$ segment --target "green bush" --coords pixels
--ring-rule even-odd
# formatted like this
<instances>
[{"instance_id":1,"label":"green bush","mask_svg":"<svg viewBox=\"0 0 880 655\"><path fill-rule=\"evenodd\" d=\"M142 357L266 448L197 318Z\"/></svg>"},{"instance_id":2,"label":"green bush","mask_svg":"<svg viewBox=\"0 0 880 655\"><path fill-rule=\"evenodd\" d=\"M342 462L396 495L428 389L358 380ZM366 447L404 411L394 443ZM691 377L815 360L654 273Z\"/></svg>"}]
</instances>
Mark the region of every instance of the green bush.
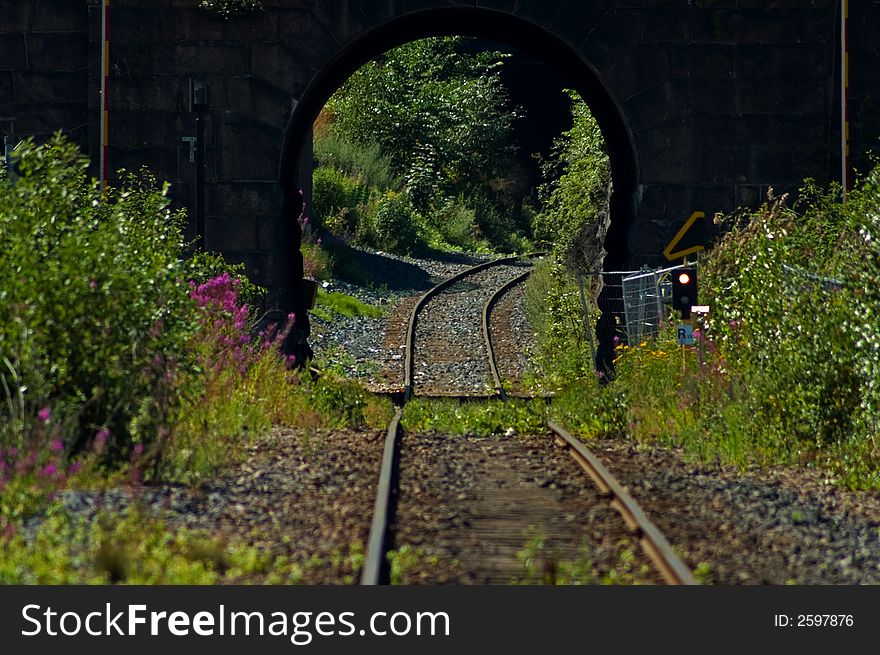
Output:
<instances>
[{"instance_id":1,"label":"green bush","mask_svg":"<svg viewBox=\"0 0 880 655\"><path fill-rule=\"evenodd\" d=\"M314 157L316 164L315 168L331 168L343 172L349 177L361 179L368 187L382 191L399 188L401 183L391 168L390 158L382 154L381 149L378 143L361 144L344 139L330 132L314 139Z\"/></svg>"},{"instance_id":2,"label":"green bush","mask_svg":"<svg viewBox=\"0 0 880 655\"><path fill-rule=\"evenodd\" d=\"M537 263L527 281L525 289L525 306L530 325L536 333L539 350L539 364L544 373L539 379L540 387L551 390L565 381L594 377L594 362L591 342L597 313L595 309L591 311L589 327L585 320L579 287L575 278L566 268L552 257L547 257Z\"/></svg>"},{"instance_id":3,"label":"green bush","mask_svg":"<svg viewBox=\"0 0 880 655\"><path fill-rule=\"evenodd\" d=\"M877 263L880 252L880 179L876 170L851 192L846 203L841 203L837 187L824 192L808 182L795 206L789 209L784 198L775 198L758 210L722 219L728 232L701 262L701 293L712 310L702 331L695 333L699 346L683 348L677 344L671 322L653 343L619 349L614 388L625 403L626 430L634 438L681 446L701 458L740 465L793 463L822 466L852 488L880 488L880 452L875 445L880 416L877 376L880 369L880 270Z\"/></svg>"},{"instance_id":4,"label":"green bush","mask_svg":"<svg viewBox=\"0 0 880 655\"><path fill-rule=\"evenodd\" d=\"M424 241L419 232L417 216L409 204L406 194L400 194L388 192L379 201L371 222L371 234L376 246L389 251L408 254L414 253L424 248Z\"/></svg>"},{"instance_id":5,"label":"green bush","mask_svg":"<svg viewBox=\"0 0 880 655\"><path fill-rule=\"evenodd\" d=\"M68 452L82 449L99 428L110 428L112 449L126 449L133 439L148 442L168 419L176 400L174 372L187 364L184 346L194 327L190 290L178 258L183 248L182 215L168 211L167 186L160 186L148 175L125 175L119 188L102 189L86 175L87 161L60 135L39 148L28 141L17 153L18 179L1 181L3 200L0 204L0 269L7 272L0 276L0 351L3 409L0 419L0 442L10 446L31 447L26 441L38 432L40 408L51 413L52 425L63 432ZM133 425L140 426L138 435L131 434Z\"/></svg>"},{"instance_id":6,"label":"green bush","mask_svg":"<svg viewBox=\"0 0 880 655\"><path fill-rule=\"evenodd\" d=\"M404 192L410 211L416 215L425 238L435 247L455 249L487 247L485 236L494 248L509 249L514 242L520 248L522 227L516 224L515 199L523 195L525 182L520 168L515 165L512 129L518 113L511 106L501 78L502 52L471 52L466 38L423 38L392 50L361 68L331 97L316 124L315 158L322 167L334 167L365 183L376 199L357 209L363 214L353 219L354 205L328 212L338 224L360 223L356 240L397 252L412 252L413 231L392 240L384 226L396 223L382 194L387 191ZM491 205L458 202L459 197L480 197ZM450 223L445 215L450 206L456 209ZM393 210L399 215L403 205L397 205Z\"/></svg>"},{"instance_id":7,"label":"green bush","mask_svg":"<svg viewBox=\"0 0 880 655\"><path fill-rule=\"evenodd\" d=\"M332 232L339 234L354 234L358 231L360 207L369 200L369 189L360 177L352 177L333 167L319 167L313 171L312 216Z\"/></svg>"},{"instance_id":8,"label":"green bush","mask_svg":"<svg viewBox=\"0 0 880 655\"><path fill-rule=\"evenodd\" d=\"M201 0L200 5L201 8L214 12L227 19L233 16L253 11L263 7L261 0Z\"/></svg>"},{"instance_id":9,"label":"green bush","mask_svg":"<svg viewBox=\"0 0 880 655\"><path fill-rule=\"evenodd\" d=\"M848 287L837 288L812 276L852 277L852 264L861 270L862 262L847 261L858 246L855 241L857 217L839 203L829 202L829 197L810 187L804 189L801 214L786 207L782 198L743 218L741 224L733 227L706 261L704 278L710 291L709 300L714 310L708 328L735 375L741 378L749 392L750 404L765 432L774 431L800 442L829 445L851 437L860 414L861 388L867 382L858 371L856 339L845 327L851 322L852 308L863 305Z\"/></svg>"},{"instance_id":10,"label":"green bush","mask_svg":"<svg viewBox=\"0 0 880 655\"><path fill-rule=\"evenodd\" d=\"M586 103L574 92L569 91L572 104L573 127L555 141L553 156L543 165L545 182L539 190L543 208L533 219L533 233L537 241L552 245L553 250L559 254L566 265L585 271L593 271L601 268L604 255L603 244L607 227L610 174L610 164L601 132Z\"/></svg>"},{"instance_id":11,"label":"green bush","mask_svg":"<svg viewBox=\"0 0 880 655\"><path fill-rule=\"evenodd\" d=\"M274 584L297 582L302 575L298 565L286 557L240 542L228 543L201 530L193 530L174 526L140 508L130 508L117 515L102 511L92 520L71 516L56 505L30 538L19 533L7 539L0 537L0 584L207 584L260 582Z\"/></svg>"}]
</instances>

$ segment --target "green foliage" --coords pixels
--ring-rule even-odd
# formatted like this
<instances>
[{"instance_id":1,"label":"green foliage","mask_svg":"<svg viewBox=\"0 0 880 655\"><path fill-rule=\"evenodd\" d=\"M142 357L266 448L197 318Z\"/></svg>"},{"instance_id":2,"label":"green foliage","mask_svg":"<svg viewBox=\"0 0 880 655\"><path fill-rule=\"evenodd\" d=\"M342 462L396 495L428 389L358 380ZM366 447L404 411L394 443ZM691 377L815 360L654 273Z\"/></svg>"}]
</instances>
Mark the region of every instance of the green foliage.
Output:
<instances>
[{"instance_id":1,"label":"green foliage","mask_svg":"<svg viewBox=\"0 0 880 655\"><path fill-rule=\"evenodd\" d=\"M370 395L359 384L327 372L315 381L308 374L290 369L274 349L266 349L253 364L244 370L230 367L211 379L201 395L192 399L174 427L158 472L162 478L192 484L200 482L223 467L242 460L256 436L267 434L274 425L310 431L323 428L364 427L383 427L391 417L390 402Z\"/></svg>"},{"instance_id":2,"label":"green foliage","mask_svg":"<svg viewBox=\"0 0 880 655\"><path fill-rule=\"evenodd\" d=\"M318 242L312 243L304 241L301 245L301 252L303 257L304 277L314 280L324 280L329 279L336 263L333 255L324 248Z\"/></svg>"},{"instance_id":3,"label":"green foliage","mask_svg":"<svg viewBox=\"0 0 880 655\"><path fill-rule=\"evenodd\" d=\"M464 196L459 196L454 199L449 198L440 211L431 213L428 218L429 240L430 245L439 250L452 250L463 248L473 252L488 248L488 244L482 238L477 221L477 215Z\"/></svg>"},{"instance_id":4,"label":"green foliage","mask_svg":"<svg viewBox=\"0 0 880 655\"><path fill-rule=\"evenodd\" d=\"M731 224L725 236L701 263L701 292L713 311L696 335L698 346L683 348L675 341L674 324L667 324L656 341L635 347L619 347L615 381L602 390L611 402L611 432L626 433L637 439L681 447L697 458L737 465L797 464L823 467L849 487L876 488L880 485L880 453L875 445L880 413L876 384L880 365L878 330L880 307L878 256L880 181L875 171L841 204L838 189L823 192L808 182L795 209L788 209L783 199L774 199L757 211L722 219ZM584 436L603 433L577 404L561 418ZM553 411L561 411L567 402L558 398Z\"/></svg>"},{"instance_id":5,"label":"green foliage","mask_svg":"<svg viewBox=\"0 0 880 655\"><path fill-rule=\"evenodd\" d=\"M320 166L316 171L315 211L333 232L354 237L357 242L395 252L412 253L427 243L443 249L485 249L488 245L507 250L523 247L522 233L528 230L517 208L520 196L524 193L522 176L513 160L512 125L517 113L508 108L509 100L500 78L501 54L492 52L472 54L464 51L465 38L429 38L398 47L360 69L331 97L316 124L315 157Z\"/></svg>"},{"instance_id":6,"label":"green foliage","mask_svg":"<svg viewBox=\"0 0 880 655\"><path fill-rule=\"evenodd\" d=\"M379 200L378 205L371 217L370 233L374 243L379 248L393 252L412 254L424 249L425 245L423 238L419 231L416 216L405 194L399 194L392 192L388 192Z\"/></svg>"},{"instance_id":7,"label":"green foliage","mask_svg":"<svg viewBox=\"0 0 880 655\"><path fill-rule=\"evenodd\" d=\"M406 404L402 422L412 431L434 431L455 435L472 435L485 436L505 433L511 430L520 434L532 434L544 432L545 426L546 404L541 400L533 400L527 401L515 399L506 401L490 400L483 402L463 403L453 400L426 400L417 398Z\"/></svg>"},{"instance_id":8,"label":"green foliage","mask_svg":"<svg viewBox=\"0 0 880 655\"><path fill-rule=\"evenodd\" d=\"M37 409L48 405L57 422L64 425L68 449L80 450L100 427L110 427L114 448L126 448L133 438L148 442L173 411L175 391L168 373L186 361L184 345L194 328L192 300L178 260L182 247L182 215L169 213L166 190L147 174L125 176L120 187L103 191L86 174L87 161L60 135L41 147L27 142L17 153L19 175L14 184L2 182L3 201L0 205L0 231L3 235L0 266L6 273L0 277L0 355L4 411L0 417L0 443L22 447L35 428Z\"/></svg>"},{"instance_id":9,"label":"green foliage","mask_svg":"<svg viewBox=\"0 0 880 655\"><path fill-rule=\"evenodd\" d=\"M389 576L391 585L411 584L418 579L418 574L427 569L436 568L440 562L439 558L435 555L431 555L424 547L418 546L412 547L405 544L398 549L389 551L386 556L389 563L390 572Z\"/></svg>"},{"instance_id":10,"label":"green foliage","mask_svg":"<svg viewBox=\"0 0 880 655\"><path fill-rule=\"evenodd\" d=\"M252 304L257 302L266 294L266 289L254 284L244 273L245 264L231 264L225 261L221 254L208 252L198 252L192 256L180 262L181 266L180 273L184 279L191 281L197 284L202 284L225 273L229 274L231 279L235 281L239 300L246 304Z\"/></svg>"},{"instance_id":11,"label":"green foliage","mask_svg":"<svg viewBox=\"0 0 880 655\"><path fill-rule=\"evenodd\" d=\"M332 320L332 314L336 314L349 317L362 316L377 318L383 315L382 310L375 306L363 303L351 296L337 292L328 292L319 287L317 294L316 306L312 313L326 320Z\"/></svg>"},{"instance_id":12,"label":"green foliage","mask_svg":"<svg viewBox=\"0 0 880 655\"><path fill-rule=\"evenodd\" d=\"M552 157L543 166L545 182L539 190L544 209L534 217L533 226L534 236L540 242L551 244L566 265L587 271L600 269L604 254L603 245L607 218L610 175L610 164L601 132L586 103L573 91L569 91L572 104L573 127L556 140Z\"/></svg>"},{"instance_id":13,"label":"green foliage","mask_svg":"<svg viewBox=\"0 0 880 655\"><path fill-rule=\"evenodd\" d=\"M556 393L550 412L553 419L582 438L593 441L606 438L618 438L627 434L630 403L622 384L611 384L601 385L595 375L565 386Z\"/></svg>"},{"instance_id":14,"label":"green foliage","mask_svg":"<svg viewBox=\"0 0 880 655\"><path fill-rule=\"evenodd\" d=\"M517 558L523 567L521 577L513 581L518 584L569 585L593 585L597 584L610 585L636 584L650 577L651 571L647 564L638 565L637 559L631 543L627 539L618 543L618 558L613 569L603 572L599 571L593 560L593 554L589 544L583 543L573 559L561 556L542 533L532 531L532 535L524 548L517 553Z\"/></svg>"},{"instance_id":15,"label":"green foliage","mask_svg":"<svg viewBox=\"0 0 880 655\"><path fill-rule=\"evenodd\" d=\"M589 324L585 321L579 286L571 272L554 258L548 256L537 263L527 281L525 292L525 305L530 324L537 336L541 368L544 372L539 381L542 389L553 390L565 381L593 378L594 362L590 344L598 311L592 310Z\"/></svg>"},{"instance_id":16,"label":"green foliage","mask_svg":"<svg viewBox=\"0 0 880 655\"><path fill-rule=\"evenodd\" d=\"M359 179L370 188L382 191L399 188L402 183L392 170L390 158L382 153L380 145L374 142L362 143L349 141L331 132L315 136L314 145L314 158L317 164L316 168L331 168L342 172L351 178Z\"/></svg>"},{"instance_id":17,"label":"green foliage","mask_svg":"<svg viewBox=\"0 0 880 655\"><path fill-rule=\"evenodd\" d=\"M313 171L312 214L318 217L325 227L335 234L354 234L358 231L362 206L369 200L369 189L360 177L351 177L334 167L319 167Z\"/></svg>"},{"instance_id":18,"label":"green foliage","mask_svg":"<svg viewBox=\"0 0 880 655\"><path fill-rule=\"evenodd\" d=\"M291 560L245 544L229 543L200 531L170 527L164 520L133 507L116 516L105 512L92 521L74 517L55 506L30 538L21 533L8 538L0 537L0 584L207 584L261 582L276 583L294 583L300 574Z\"/></svg>"},{"instance_id":19,"label":"green foliage","mask_svg":"<svg viewBox=\"0 0 880 655\"><path fill-rule=\"evenodd\" d=\"M705 267L713 309L717 307L708 326L708 334L717 342L722 355L748 390L751 407L767 431L776 431L800 442L819 446L842 442L852 435L858 421L865 420L862 388L870 383L859 369L860 350L856 346L857 338L846 328L852 324L852 307L870 308L872 304L859 297L866 292L846 287L838 288L811 275L859 278L865 270L866 253L859 251L866 245L857 242L857 225L863 218L858 192L851 205L843 206L809 185L803 192L802 214L786 208L783 199L775 200L733 228L715 250Z\"/></svg>"},{"instance_id":20,"label":"green foliage","mask_svg":"<svg viewBox=\"0 0 880 655\"><path fill-rule=\"evenodd\" d=\"M435 193L478 175L493 176L500 172L512 151L509 134L516 113L507 108L508 97L497 73L502 61L499 53L488 52L472 54L460 51L464 40L458 36L417 40L396 48L358 70L327 103L335 118L331 129L335 135L353 143L365 144L378 143L396 171L403 175L413 195L415 208L424 209Z\"/></svg>"},{"instance_id":21,"label":"green foliage","mask_svg":"<svg viewBox=\"0 0 880 655\"><path fill-rule=\"evenodd\" d=\"M259 9L263 7L261 0L201 0L199 6L204 9L214 12L226 19L238 15L250 12Z\"/></svg>"},{"instance_id":22,"label":"green foliage","mask_svg":"<svg viewBox=\"0 0 880 655\"><path fill-rule=\"evenodd\" d=\"M318 378L309 389L310 403L321 415L324 422L328 427L340 428L345 427L361 428L366 427L383 428L391 418L390 403L383 402L370 394L356 381L325 374Z\"/></svg>"}]
</instances>

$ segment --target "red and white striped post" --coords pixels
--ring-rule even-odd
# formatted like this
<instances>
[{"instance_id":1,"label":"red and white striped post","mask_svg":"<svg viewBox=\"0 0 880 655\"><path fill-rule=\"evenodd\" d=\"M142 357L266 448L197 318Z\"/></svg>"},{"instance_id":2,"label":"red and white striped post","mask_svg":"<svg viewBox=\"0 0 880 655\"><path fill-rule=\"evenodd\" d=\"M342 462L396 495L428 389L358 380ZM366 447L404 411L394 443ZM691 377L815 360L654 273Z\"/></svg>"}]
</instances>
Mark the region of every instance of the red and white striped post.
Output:
<instances>
[{"instance_id":1,"label":"red and white striped post","mask_svg":"<svg viewBox=\"0 0 880 655\"><path fill-rule=\"evenodd\" d=\"M99 161L101 188L105 188L109 177L109 160L108 156L109 144L109 75L110 69L109 62L110 46L109 42L110 34L109 28L110 6L110 0L103 0L101 19L102 23L102 49L100 105L100 125L101 143Z\"/></svg>"},{"instance_id":2,"label":"red and white striped post","mask_svg":"<svg viewBox=\"0 0 880 655\"><path fill-rule=\"evenodd\" d=\"M841 32L841 177L842 191L844 202L851 185L849 130L849 18L849 0L841 0L841 14L840 18Z\"/></svg>"}]
</instances>

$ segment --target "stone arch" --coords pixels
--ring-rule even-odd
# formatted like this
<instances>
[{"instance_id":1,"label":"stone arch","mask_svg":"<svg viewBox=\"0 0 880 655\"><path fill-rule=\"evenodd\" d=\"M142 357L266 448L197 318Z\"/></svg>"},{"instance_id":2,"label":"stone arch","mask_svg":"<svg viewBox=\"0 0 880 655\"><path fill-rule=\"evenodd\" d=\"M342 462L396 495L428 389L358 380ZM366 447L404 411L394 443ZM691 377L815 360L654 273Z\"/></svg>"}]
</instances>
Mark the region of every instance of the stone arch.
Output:
<instances>
[{"instance_id":1,"label":"stone arch","mask_svg":"<svg viewBox=\"0 0 880 655\"><path fill-rule=\"evenodd\" d=\"M288 124L283 143L279 179L285 200L282 220L292 227L291 242L296 248L292 258L293 289L297 287L296 281L302 274L302 260L298 250L300 235L295 219L301 212L298 189L301 150L316 118L329 97L358 68L395 46L421 38L448 35L474 36L504 42L541 58L550 65L564 67L596 118L607 144L612 171L611 225L606 238L609 265L620 265L629 258L628 241L630 228L635 222L635 197L638 186L638 160L631 130L619 102L595 66L565 40L546 27L521 15L473 6L459 6L429 9L396 16L362 32L359 36L344 43L335 54L312 78L299 99ZM293 304L298 316L305 316L300 298L293 297ZM301 328L308 334L308 324L298 322Z\"/></svg>"}]
</instances>

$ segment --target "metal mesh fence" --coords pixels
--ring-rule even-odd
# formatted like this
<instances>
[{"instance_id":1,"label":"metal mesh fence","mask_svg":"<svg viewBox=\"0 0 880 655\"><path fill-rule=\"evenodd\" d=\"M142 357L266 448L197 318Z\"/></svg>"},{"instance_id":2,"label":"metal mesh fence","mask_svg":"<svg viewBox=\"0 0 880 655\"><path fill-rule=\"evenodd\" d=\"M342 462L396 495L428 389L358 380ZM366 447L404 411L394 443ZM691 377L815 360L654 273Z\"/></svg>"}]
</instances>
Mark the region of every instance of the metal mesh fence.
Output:
<instances>
[{"instance_id":1,"label":"metal mesh fence","mask_svg":"<svg viewBox=\"0 0 880 655\"><path fill-rule=\"evenodd\" d=\"M632 271L605 271L593 274L601 279L601 290L597 303L601 313L596 329L597 342L596 353L596 367L598 371L612 372L615 348L619 343L636 345L647 339L658 335L665 315L665 304L671 301L671 286L668 282L669 273L678 266L663 269Z\"/></svg>"},{"instance_id":2,"label":"metal mesh fence","mask_svg":"<svg viewBox=\"0 0 880 655\"><path fill-rule=\"evenodd\" d=\"M639 344L649 338L656 337L659 333L664 314L660 288L659 272L651 270L630 275L622 279L622 286L627 339L631 345Z\"/></svg>"}]
</instances>

